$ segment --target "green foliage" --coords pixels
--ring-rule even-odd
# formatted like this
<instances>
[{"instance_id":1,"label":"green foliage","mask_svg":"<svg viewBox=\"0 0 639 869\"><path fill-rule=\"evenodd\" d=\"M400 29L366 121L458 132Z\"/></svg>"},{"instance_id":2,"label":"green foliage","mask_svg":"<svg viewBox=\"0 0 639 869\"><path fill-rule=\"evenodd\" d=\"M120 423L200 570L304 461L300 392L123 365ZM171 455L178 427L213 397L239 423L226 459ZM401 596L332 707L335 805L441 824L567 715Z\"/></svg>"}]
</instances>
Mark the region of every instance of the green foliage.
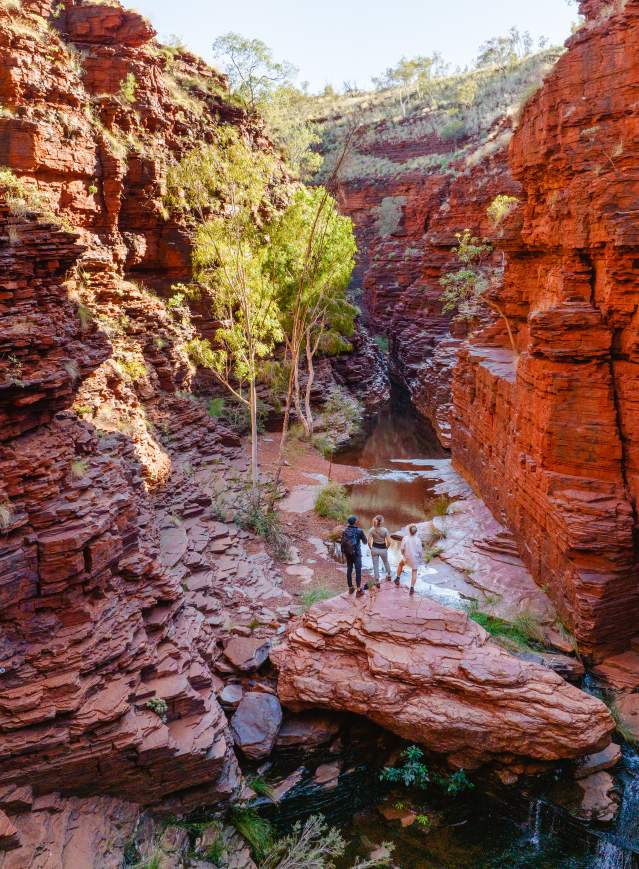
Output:
<instances>
[{"instance_id":1,"label":"green foliage","mask_svg":"<svg viewBox=\"0 0 639 869\"><path fill-rule=\"evenodd\" d=\"M168 704L163 698L155 697L150 699L146 702L145 706L155 713L163 722L166 722L168 711Z\"/></svg>"},{"instance_id":2,"label":"green foliage","mask_svg":"<svg viewBox=\"0 0 639 869\"><path fill-rule=\"evenodd\" d=\"M322 411L316 422L316 433L313 438L313 445L327 458L333 455L339 446L346 443L354 437L361 428L363 417L363 409L361 403L345 389L335 385L330 390Z\"/></svg>"},{"instance_id":3,"label":"green foliage","mask_svg":"<svg viewBox=\"0 0 639 869\"><path fill-rule=\"evenodd\" d=\"M521 613L511 622L485 612L481 611L477 602L473 601L467 608L467 612L470 618L481 626L494 638L506 641L521 649L534 648L543 648L543 641L544 637L543 630L538 620L531 613Z\"/></svg>"},{"instance_id":4,"label":"green foliage","mask_svg":"<svg viewBox=\"0 0 639 869\"><path fill-rule=\"evenodd\" d=\"M381 335L374 336L374 341L381 353L387 354L389 350L389 340L387 336Z\"/></svg>"},{"instance_id":5,"label":"green foliage","mask_svg":"<svg viewBox=\"0 0 639 869\"><path fill-rule=\"evenodd\" d=\"M439 495L427 505L425 511L427 518L432 518L436 516L443 517L448 515L450 506L453 500L447 495L444 493Z\"/></svg>"},{"instance_id":6,"label":"green foliage","mask_svg":"<svg viewBox=\"0 0 639 869\"><path fill-rule=\"evenodd\" d=\"M276 287L282 328L290 333L292 312L297 301L307 313L306 320L313 338L320 332L321 350L342 337L350 337L353 333L357 309L346 300L346 293L355 263L356 244L351 219L339 214L336 201L322 187L298 189L285 211L271 222L268 228L270 244L265 264L267 273Z\"/></svg>"},{"instance_id":7,"label":"green foliage","mask_svg":"<svg viewBox=\"0 0 639 869\"><path fill-rule=\"evenodd\" d=\"M219 832L214 840L207 849L204 855L206 860L212 863L216 866L219 866L226 854L227 850L223 838Z\"/></svg>"},{"instance_id":8,"label":"green foliage","mask_svg":"<svg viewBox=\"0 0 639 869\"><path fill-rule=\"evenodd\" d=\"M404 762L400 767L385 767L380 774L380 779L388 783L401 784L405 787L426 790L432 782L445 790L448 795L455 796L465 791L473 789L474 785L470 780L463 769L457 771L449 776L444 776L437 774L430 774L423 762L423 751L417 746L411 744L400 756Z\"/></svg>"},{"instance_id":9,"label":"green foliage","mask_svg":"<svg viewBox=\"0 0 639 869\"><path fill-rule=\"evenodd\" d=\"M265 780L263 776L257 775L248 779L247 782L248 785L257 795L264 796L272 800L273 798L273 787ZM256 628L259 622L253 626Z\"/></svg>"},{"instance_id":10,"label":"green foliage","mask_svg":"<svg viewBox=\"0 0 639 869\"><path fill-rule=\"evenodd\" d=\"M638 745L639 741L632 730L628 726L624 720L615 698L609 696L603 698L608 707L615 724L615 730L624 741L630 745Z\"/></svg>"},{"instance_id":11,"label":"green foliage","mask_svg":"<svg viewBox=\"0 0 639 869\"><path fill-rule=\"evenodd\" d=\"M210 400L208 404L207 411L210 417L215 418L220 418L223 412L225 405L225 401L222 397L218 397Z\"/></svg>"},{"instance_id":12,"label":"green foliage","mask_svg":"<svg viewBox=\"0 0 639 869\"><path fill-rule=\"evenodd\" d=\"M494 198L487 210L487 214L492 223L495 228L499 226L502 222L519 203L519 199L517 197L501 194Z\"/></svg>"},{"instance_id":13,"label":"green foliage","mask_svg":"<svg viewBox=\"0 0 639 869\"><path fill-rule=\"evenodd\" d=\"M460 118L455 118L448 122L440 131L440 137L445 141L457 141L463 139L468 133L468 129L466 123Z\"/></svg>"},{"instance_id":14,"label":"green foliage","mask_svg":"<svg viewBox=\"0 0 639 869\"><path fill-rule=\"evenodd\" d=\"M318 587L304 591L300 596L300 601L303 607L307 610L316 603L329 599L335 596L335 592L323 586L318 586Z\"/></svg>"},{"instance_id":15,"label":"green foliage","mask_svg":"<svg viewBox=\"0 0 639 869\"><path fill-rule=\"evenodd\" d=\"M228 76L232 94L251 110L259 110L266 123L267 130L274 143L282 152L293 175L297 177L308 177L320 167L323 158L312 149L320 140L307 118L306 106L309 99L304 91L297 88L292 83L297 71L292 65L275 61L268 46L259 39L247 39L235 33L228 33L216 40L213 45L213 51Z\"/></svg>"},{"instance_id":16,"label":"green foliage","mask_svg":"<svg viewBox=\"0 0 639 869\"><path fill-rule=\"evenodd\" d=\"M122 353L117 355L116 360L117 366L124 378L136 383L147 379L148 373L144 359L141 355L129 353Z\"/></svg>"},{"instance_id":17,"label":"green foliage","mask_svg":"<svg viewBox=\"0 0 639 869\"><path fill-rule=\"evenodd\" d=\"M316 498L314 508L316 513L323 518L329 518L338 521L345 521L351 511L350 499L345 488L339 484L334 482L329 482L321 489Z\"/></svg>"},{"instance_id":18,"label":"green foliage","mask_svg":"<svg viewBox=\"0 0 639 869\"><path fill-rule=\"evenodd\" d=\"M451 775L446 779L445 786L448 794L452 795L456 795L465 791L472 790L475 786L468 777L464 770L460 769Z\"/></svg>"},{"instance_id":19,"label":"green foliage","mask_svg":"<svg viewBox=\"0 0 639 869\"><path fill-rule=\"evenodd\" d=\"M527 57L531 54L533 46L532 37L528 31L520 32L517 27L512 27L507 34L489 39L480 47L477 62L478 67L494 66L501 71L514 67L522 59Z\"/></svg>"},{"instance_id":20,"label":"green foliage","mask_svg":"<svg viewBox=\"0 0 639 869\"><path fill-rule=\"evenodd\" d=\"M253 531L256 535L263 538L269 545L275 557L285 560L289 554L288 536L284 530L280 516L274 506L275 494L270 484L262 485L249 489L244 492L233 520L240 528Z\"/></svg>"},{"instance_id":21,"label":"green foliage","mask_svg":"<svg viewBox=\"0 0 639 869\"><path fill-rule=\"evenodd\" d=\"M423 814L416 815L416 820L417 824L421 826L424 829L428 830L432 825L432 823L428 815Z\"/></svg>"},{"instance_id":22,"label":"green foliage","mask_svg":"<svg viewBox=\"0 0 639 869\"><path fill-rule=\"evenodd\" d=\"M214 356L209 340L197 338L193 338L185 343L184 347L190 362L196 367L211 368L214 366Z\"/></svg>"},{"instance_id":23,"label":"green foliage","mask_svg":"<svg viewBox=\"0 0 639 869\"><path fill-rule=\"evenodd\" d=\"M259 39L248 39L236 33L230 32L215 39L212 47L215 58L219 60L228 78L231 91L237 96L250 108L254 110L269 98L276 87L289 81L297 71L289 64L276 62L269 47Z\"/></svg>"},{"instance_id":24,"label":"green foliage","mask_svg":"<svg viewBox=\"0 0 639 869\"><path fill-rule=\"evenodd\" d=\"M129 72L120 84L119 94L120 98L127 104L133 104L135 101L137 86L137 81L135 76L133 73Z\"/></svg>"},{"instance_id":25,"label":"green foliage","mask_svg":"<svg viewBox=\"0 0 639 869\"><path fill-rule=\"evenodd\" d=\"M274 845L274 838L272 826L268 821L260 816L252 809L241 807L235 807L231 813L231 821L236 830L246 839L250 846L253 858L259 862L264 861Z\"/></svg>"},{"instance_id":26,"label":"green foliage","mask_svg":"<svg viewBox=\"0 0 639 869\"><path fill-rule=\"evenodd\" d=\"M455 252L461 267L442 276L440 283L444 290L440 297L445 312L456 311L460 317L471 319L476 317L484 294L489 285L485 271L482 267L483 262L493 249L489 244L472 235L470 229L466 229L461 233L455 233L458 242Z\"/></svg>"},{"instance_id":27,"label":"green foliage","mask_svg":"<svg viewBox=\"0 0 639 869\"><path fill-rule=\"evenodd\" d=\"M412 745L399 755L404 761L401 767L385 767L380 774L380 779L385 782L402 784L406 787L412 787L424 790L428 788L430 779L427 767L422 762L423 752L418 746Z\"/></svg>"},{"instance_id":28,"label":"green foliage","mask_svg":"<svg viewBox=\"0 0 639 869\"><path fill-rule=\"evenodd\" d=\"M88 461L85 459L75 459L71 464L71 473L76 477L81 478L85 475L89 465Z\"/></svg>"},{"instance_id":29,"label":"green foliage","mask_svg":"<svg viewBox=\"0 0 639 869\"><path fill-rule=\"evenodd\" d=\"M314 148L320 143L320 139L311 123L306 118L307 95L291 84L283 84L275 89L259 106L270 136L285 158L289 170L294 177L309 180L320 168L324 159Z\"/></svg>"},{"instance_id":30,"label":"green foliage","mask_svg":"<svg viewBox=\"0 0 639 869\"><path fill-rule=\"evenodd\" d=\"M40 212L38 217L39 221L52 223L67 231L72 231L72 227L62 218L47 209L37 191L15 176L11 169L0 166L0 191L4 197L10 214L18 218L25 217L36 212Z\"/></svg>"}]
</instances>

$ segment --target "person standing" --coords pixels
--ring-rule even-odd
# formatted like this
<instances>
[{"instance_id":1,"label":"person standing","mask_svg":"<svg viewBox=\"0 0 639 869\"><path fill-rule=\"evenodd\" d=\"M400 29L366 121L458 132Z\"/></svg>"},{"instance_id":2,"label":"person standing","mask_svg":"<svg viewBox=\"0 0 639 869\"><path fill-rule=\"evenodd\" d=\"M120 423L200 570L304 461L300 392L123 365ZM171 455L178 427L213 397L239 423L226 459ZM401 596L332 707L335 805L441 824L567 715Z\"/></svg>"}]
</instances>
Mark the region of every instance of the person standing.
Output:
<instances>
[{"instance_id":1,"label":"person standing","mask_svg":"<svg viewBox=\"0 0 639 869\"><path fill-rule=\"evenodd\" d=\"M367 539L362 530L357 527L357 516L350 516L347 521L347 525L342 534L341 543L341 549L346 559L347 567L347 579L350 595L355 591L352 580L354 570L357 589L357 596L362 596L364 592L361 587L362 567L362 560L361 543L367 544Z\"/></svg>"},{"instance_id":2,"label":"person standing","mask_svg":"<svg viewBox=\"0 0 639 869\"><path fill-rule=\"evenodd\" d=\"M423 562L423 545L421 540L417 533L417 526L412 524L409 528L409 533L403 537L400 547L402 559L398 565L395 583L398 587L400 584L400 577L405 565L411 569L411 581L410 594L414 595L418 568Z\"/></svg>"},{"instance_id":3,"label":"person standing","mask_svg":"<svg viewBox=\"0 0 639 869\"><path fill-rule=\"evenodd\" d=\"M372 556L373 570L375 581L377 588L381 588L379 562L381 558L386 572L386 578L389 582L391 578L391 572L388 557L388 551L391 541L388 529L383 525L384 521L384 517L380 515L374 517L372 526L368 532L368 543Z\"/></svg>"}]
</instances>

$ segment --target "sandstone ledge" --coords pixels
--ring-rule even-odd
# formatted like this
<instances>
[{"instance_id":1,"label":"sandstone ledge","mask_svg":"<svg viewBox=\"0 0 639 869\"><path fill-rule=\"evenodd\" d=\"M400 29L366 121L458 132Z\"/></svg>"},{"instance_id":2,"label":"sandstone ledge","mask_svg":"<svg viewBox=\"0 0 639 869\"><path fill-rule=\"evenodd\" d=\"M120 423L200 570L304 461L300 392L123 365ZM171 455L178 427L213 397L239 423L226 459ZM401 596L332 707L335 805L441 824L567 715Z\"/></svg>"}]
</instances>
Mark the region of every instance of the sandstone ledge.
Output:
<instances>
[{"instance_id":1,"label":"sandstone ledge","mask_svg":"<svg viewBox=\"0 0 639 869\"><path fill-rule=\"evenodd\" d=\"M454 766L476 767L489 762L509 765L524 761L543 762L574 758L602 749L609 743L614 724L604 704L575 688L543 666L515 658L491 640L488 634L464 613L442 607L435 602L394 588L382 590L377 596L360 601L341 596L314 606L291 630L285 643L270 654L279 671L278 693L282 703L295 710L318 707L361 714L384 727L435 752L445 754Z\"/></svg>"}]
</instances>

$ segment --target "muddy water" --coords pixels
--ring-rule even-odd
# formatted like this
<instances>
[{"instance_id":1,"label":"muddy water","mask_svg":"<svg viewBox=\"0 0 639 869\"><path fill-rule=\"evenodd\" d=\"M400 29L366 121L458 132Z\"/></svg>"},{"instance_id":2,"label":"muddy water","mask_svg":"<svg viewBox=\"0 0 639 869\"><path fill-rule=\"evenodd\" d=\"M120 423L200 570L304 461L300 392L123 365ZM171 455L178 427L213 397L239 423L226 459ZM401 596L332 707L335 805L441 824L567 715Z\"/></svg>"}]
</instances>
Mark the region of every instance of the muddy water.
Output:
<instances>
[{"instance_id":1,"label":"muddy water","mask_svg":"<svg viewBox=\"0 0 639 869\"><path fill-rule=\"evenodd\" d=\"M448 454L439 444L432 428L423 420L419 418L410 404L395 395L392 402L367 423L363 434L354 445L338 454L334 460L339 463L365 468L370 472L363 481L351 487L351 498L354 510L362 519L363 526L379 513L382 513L390 530L394 531L411 522L423 520L434 497L432 481L424 479L414 461L445 458Z\"/></svg>"}]
</instances>

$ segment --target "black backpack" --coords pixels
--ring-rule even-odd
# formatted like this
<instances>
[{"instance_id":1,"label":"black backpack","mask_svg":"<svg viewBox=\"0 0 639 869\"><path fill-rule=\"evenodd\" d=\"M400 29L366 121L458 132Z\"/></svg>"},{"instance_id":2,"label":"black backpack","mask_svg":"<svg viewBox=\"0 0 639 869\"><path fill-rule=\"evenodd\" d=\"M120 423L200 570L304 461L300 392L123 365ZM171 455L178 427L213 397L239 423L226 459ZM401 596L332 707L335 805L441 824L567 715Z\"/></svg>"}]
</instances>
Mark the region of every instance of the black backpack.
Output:
<instances>
[{"instance_id":1,"label":"black backpack","mask_svg":"<svg viewBox=\"0 0 639 869\"><path fill-rule=\"evenodd\" d=\"M347 558L354 558L356 554L355 542L351 533L351 526L349 526L343 531L340 543L342 552Z\"/></svg>"}]
</instances>

